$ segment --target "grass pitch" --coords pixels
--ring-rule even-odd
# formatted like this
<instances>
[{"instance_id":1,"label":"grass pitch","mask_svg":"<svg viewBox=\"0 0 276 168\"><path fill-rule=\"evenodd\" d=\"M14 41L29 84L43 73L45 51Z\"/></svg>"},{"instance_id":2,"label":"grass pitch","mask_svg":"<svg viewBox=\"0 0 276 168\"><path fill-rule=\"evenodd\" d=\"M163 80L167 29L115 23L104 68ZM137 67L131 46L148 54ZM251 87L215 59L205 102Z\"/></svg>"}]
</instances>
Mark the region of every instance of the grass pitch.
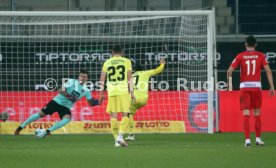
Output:
<instances>
[{"instance_id":1,"label":"grass pitch","mask_svg":"<svg viewBox=\"0 0 276 168\"><path fill-rule=\"evenodd\" d=\"M244 167L257 168L270 168L275 166L276 137L275 133L263 133L263 139L266 145L263 147L257 147L254 145L249 148L244 147L243 133L224 133L210 135L206 134L158 134L136 135L136 141L129 143L129 148L115 148L113 139L111 135L53 135L44 139L38 139L33 136L22 136L0 135L0 168L7 168L70 168L137 168L206 168L240 168Z\"/></svg>"}]
</instances>

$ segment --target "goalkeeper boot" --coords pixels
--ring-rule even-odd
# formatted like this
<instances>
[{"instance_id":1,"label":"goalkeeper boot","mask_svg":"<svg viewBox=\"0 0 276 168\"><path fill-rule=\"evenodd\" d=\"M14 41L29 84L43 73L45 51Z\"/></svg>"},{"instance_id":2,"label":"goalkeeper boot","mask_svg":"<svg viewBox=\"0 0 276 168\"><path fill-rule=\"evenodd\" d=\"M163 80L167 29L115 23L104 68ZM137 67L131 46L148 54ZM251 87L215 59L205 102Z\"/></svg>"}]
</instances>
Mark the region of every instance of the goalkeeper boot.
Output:
<instances>
[{"instance_id":1,"label":"goalkeeper boot","mask_svg":"<svg viewBox=\"0 0 276 168\"><path fill-rule=\"evenodd\" d=\"M129 141L135 141L135 139L134 135L130 135L124 140Z\"/></svg>"},{"instance_id":2,"label":"goalkeeper boot","mask_svg":"<svg viewBox=\"0 0 276 168\"><path fill-rule=\"evenodd\" d=\"M20 126L15 130L14 135L19 135L23 128Z\"/></svg>"},{"instance_id":3,"label":"goalkeeper boot","mask_svg":"<svg viewBox=\"0 0 276 168\"><path fill-rule=\"evenodd\" d=\"M116 139L117 144L118 143L123 147L127 147L128 145L124 140L122 135L119 135Z\"/></svg>"},{"instance_id":4,"label":"goalkeeper boot","mask_svg":"<svg viewBox=\"0 0 276 168\"><path fill-rule=\"evenodd\" d=\"M46 133L46 135L49 136L51 135L50 129L49 131L47 128Z\"/></svg>"},{"instance_id":5,"label":"goalkeeper boot","mask_svg":"<svg viewBox=\"0 0 276 168\"><path fill-rule=\"evenodd\" d=\"M260 139L258 140L256 140L256 146L264 146L264 142Z\"/></svg>"}]
</instances>

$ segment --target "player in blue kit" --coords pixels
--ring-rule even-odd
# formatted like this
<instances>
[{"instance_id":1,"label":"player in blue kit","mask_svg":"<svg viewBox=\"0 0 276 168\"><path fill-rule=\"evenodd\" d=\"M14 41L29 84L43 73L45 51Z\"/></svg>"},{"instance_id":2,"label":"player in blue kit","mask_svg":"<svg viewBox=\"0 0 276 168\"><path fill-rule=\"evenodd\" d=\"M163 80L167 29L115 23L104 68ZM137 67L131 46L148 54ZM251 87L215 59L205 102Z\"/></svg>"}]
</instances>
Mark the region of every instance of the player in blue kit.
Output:
<instances>
[{"instance_id":1,"label":"player in blue kit","mask_svg":"<svg viewBox=\"0 0 276 168\"><path fill-rule=\"evenodd\" d=\"M34 114L33 114L24 122L17 128L14 134L19 135L23 128L29 124L30 123L38 119L47 115L52 115L54 112L58 112L59 116L61 120L53 125L53 126L46 130L46 134L50 136L51 132L63 127L64 126L70 122L71 118L71 113L70 109L74 104L75 103L83 97L86 97L88 103L92 106L98 105L101 103L97 100L93 99L90 91L85 85L88 79L88 72L85 70L81 70L79 75L79 79L78 80L74 79L69 79L63 86L63 88L59 89L59 94L56 96L38 112Z\"/></svg>"}]
</instances>

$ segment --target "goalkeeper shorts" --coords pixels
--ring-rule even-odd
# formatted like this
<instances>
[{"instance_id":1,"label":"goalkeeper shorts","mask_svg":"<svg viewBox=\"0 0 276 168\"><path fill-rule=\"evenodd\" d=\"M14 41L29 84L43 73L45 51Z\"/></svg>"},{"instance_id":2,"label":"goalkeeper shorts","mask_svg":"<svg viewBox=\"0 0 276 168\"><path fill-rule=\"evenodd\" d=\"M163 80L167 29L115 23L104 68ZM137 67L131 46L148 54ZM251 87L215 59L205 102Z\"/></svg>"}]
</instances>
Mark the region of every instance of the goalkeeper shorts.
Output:
<instances>
[{"instance_id":1,"label":"goalkeeper shorts","mask_svg":"<svg viewBox=\"0 0 276 168\"><path fill-rule=\"evenodd\" d=\"M70 109L57 103L56 101L52 100L42 108L41 111L47 115L51 115L56 112L58 112L60 119L62 119L64 115L70 115L71 117L71 113Z\"/></svg>"}]
</instances>

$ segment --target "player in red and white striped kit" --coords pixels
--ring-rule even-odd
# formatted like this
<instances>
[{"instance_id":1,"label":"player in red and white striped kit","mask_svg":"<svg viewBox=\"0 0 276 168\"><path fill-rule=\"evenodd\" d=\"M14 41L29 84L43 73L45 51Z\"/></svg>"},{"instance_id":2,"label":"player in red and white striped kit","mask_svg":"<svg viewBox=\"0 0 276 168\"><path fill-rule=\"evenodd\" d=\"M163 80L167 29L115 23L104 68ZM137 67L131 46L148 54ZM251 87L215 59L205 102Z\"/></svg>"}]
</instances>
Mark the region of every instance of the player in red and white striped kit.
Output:
<instances>
[{"instance_id":1,"label":"player in red and white striped kit","mask_svg":"<svg viewBox=\"0 0 276 168\"><path fill-rule=\"evenodd\" d=\"M246 38L246 44L245 42L246 51L239 53L233 61L229 68L227 72L227 79L232 79L232 73L234 69L240 67L240 107L243 112L243 122L245 137L246 138L245 142L245 146L251 146L250 137L250 121L249 123L250 115L250 111L253 110L254 112L255 121L256 141L256 146L263 146L264 142L261 139L261 125L260 110L262 103L261 80L261 72L262 68L265 70L268 80L270 88L269 93L273 97L275 94L273 81L273 77L269 66L265 58L264 54L255 50L256 44L256 40L254 36L251 35ZM231 85L231 84L228 80L228 84Z\"/></svg>"}]
</instances>

